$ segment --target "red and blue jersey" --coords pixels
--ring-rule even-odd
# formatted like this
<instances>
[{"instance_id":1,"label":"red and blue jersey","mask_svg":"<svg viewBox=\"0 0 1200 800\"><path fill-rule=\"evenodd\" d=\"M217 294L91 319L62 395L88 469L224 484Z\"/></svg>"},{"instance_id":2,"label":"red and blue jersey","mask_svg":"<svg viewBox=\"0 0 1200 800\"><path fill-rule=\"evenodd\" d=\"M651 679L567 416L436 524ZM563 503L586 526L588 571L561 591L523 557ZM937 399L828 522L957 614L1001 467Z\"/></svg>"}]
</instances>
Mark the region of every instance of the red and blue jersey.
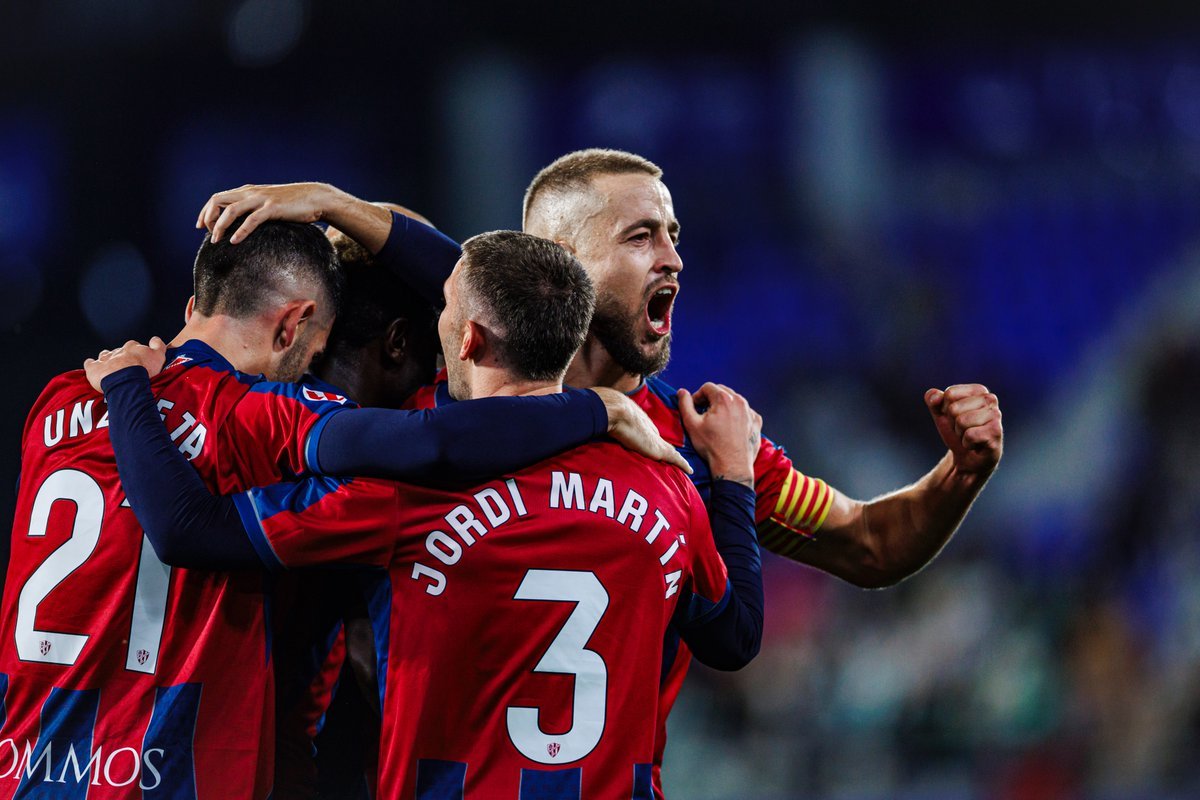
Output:
<instances>
[{"instance_id":1,"label":"red and blue jersey","mask_svg":"<svg viewBox=\"0 0 1200 800\"><path fill-rule=\"evenodd\" d=\"M52 379L29 413L22 440L22 470L0 624L0 798L34 796L109 798L145 797L200 798L266 798L272 785L273 692L266 589L262 573L222 573L166 567L156 558L122 492L110 443L103 397L91 389L81 370ZM277 384L236 372L224 358L202 342L192 341L169 353L167 367L151 383L173 444L188 457L211 489L229 494L305 471L304 443L310 430L346 400L310 387Z\"/></svg>"},{"instance_id":2,"label":"red and blue jersey","mask_svg":"<svg viewBox=\"0 0 1200 800\"><path fill-rule=\"evenodd\" d=\"M756 518L760 545L779 554L792 557L809 541L828 513L833 494L824 482L804 475L794 468L785 451L763 436L755 463ZM682 422L675 389L657 377L649 377L629 396L650 416L663 438L676 447L693 468L692 481L707 501L712 482L712 474L707 464L694 448ZM691 659L691 653L673 628L668 634L665 646L654 775L655 797L662 798L661 769L666 742L666 721L681 690Z\"/></svg>"},{"instance_id":3,"label":"red and blue jersey","mask_svg":"<svg viewBox=\"0 0 1200 800\"><path fill-rule=\"evenodd\" d=\"M756 519L760 545L776 553L793 559L804 544L810 541L828 513L833 494L824 481L804 475L795 469L783 448L763 436L755 463ZM691 481L707 503L713 480L711 470L692 444L684 426L677 402L676 390L658 377L649 377L629 396L652 420L665 440L675 446L693 469ZM664 643L656 752L654 762L654 786L656 797L661 798L661 766L666 743L666 720L678 696L691 661L691 654L673 625L667 632ZM409 401L414 408L430 408L453 402L443 371L432 386L424 387Z\"/></svg>"},{"instance_id":4,"label":"red and blue jersey","mask_svg":"<svg viewBox=\"0 0 1200 800\"><path fill-rule=\"evenodd\" d=\"M387 568L386 614L376 615L384 721L381 747L380 796L426 800L651 797L664 633L677 609L684 624L720 612L731 592L701 498L682 472L635 455L612 443L593 443L466 491L428 489L375 480L318 478L250 491L235 499L264 561L287 568L332 562Z\"/></svg>"}]
</instances>

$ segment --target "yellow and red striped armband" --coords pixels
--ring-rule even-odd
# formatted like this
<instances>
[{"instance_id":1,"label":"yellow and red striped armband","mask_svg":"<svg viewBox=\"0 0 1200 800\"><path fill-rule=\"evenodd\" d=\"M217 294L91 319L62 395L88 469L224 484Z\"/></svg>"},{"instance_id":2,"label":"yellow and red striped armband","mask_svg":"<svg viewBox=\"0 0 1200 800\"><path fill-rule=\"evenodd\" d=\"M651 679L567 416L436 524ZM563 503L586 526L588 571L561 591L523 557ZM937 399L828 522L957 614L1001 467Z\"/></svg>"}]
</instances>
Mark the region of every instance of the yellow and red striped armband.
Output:
<instances>
[{"instance_id":1,"label":"yellow and red striped armband","mask_svg":"<svg viewBox=\"0 0 1200 800\"><path fill-rule=\"evenodd\" d=\"M828 514L832 501L833 492L824 481L804 475L793 468L784 481L773 510L768 518L762 521L758 527L760 545L779 555L791 557L805 544L813 539Z\"/></svg>"}]
</instances>

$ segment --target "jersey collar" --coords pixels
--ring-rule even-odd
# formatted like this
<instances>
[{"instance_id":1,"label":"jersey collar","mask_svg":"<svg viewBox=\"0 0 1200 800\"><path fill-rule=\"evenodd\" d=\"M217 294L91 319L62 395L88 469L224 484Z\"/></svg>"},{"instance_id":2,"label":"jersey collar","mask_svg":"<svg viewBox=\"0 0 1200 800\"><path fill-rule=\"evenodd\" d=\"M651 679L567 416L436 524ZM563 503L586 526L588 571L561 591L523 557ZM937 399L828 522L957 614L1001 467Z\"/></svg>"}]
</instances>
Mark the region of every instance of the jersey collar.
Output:
<instances>
[{"instance_id":1,"label":"jersey collar","mask_svg":"<svg viewBox=\"0 0 1200 800\"><path fill-rule=\"evenodd\" d=\"M226 358L204 341L197 339L190 339L178 347L167 349L165 367L173 366L178 360L186 358L187 362L202 363L211 368L234 373L238 372Z\"/></svg>"}]
</instances>

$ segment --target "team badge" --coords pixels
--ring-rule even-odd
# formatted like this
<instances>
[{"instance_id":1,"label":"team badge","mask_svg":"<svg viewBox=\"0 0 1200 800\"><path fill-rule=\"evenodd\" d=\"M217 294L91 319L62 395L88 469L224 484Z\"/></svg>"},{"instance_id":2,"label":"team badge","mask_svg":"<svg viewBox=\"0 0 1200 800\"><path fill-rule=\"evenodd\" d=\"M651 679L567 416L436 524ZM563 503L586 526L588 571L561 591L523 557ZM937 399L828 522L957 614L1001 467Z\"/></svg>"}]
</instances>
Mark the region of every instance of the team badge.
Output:
<instances>
[{"instance_id":1,"label":"team badge","mask_svg":"<svg viewBox=\"0 0 1200 800\"><path fill-rule=\"evenodd\" d=\"M547 745L547 751L551 758L556 757L561 748L558 742L554 742Z\"/></svg>"},{"instance_id":2,"label":"team badge","mask_svg":"<svg viewBox=\"0 0 1200 800\"><path fill-rule=\"evenodd\" d=\"M46 640L40 640L39 647L40 653L44 656L48 654L51 648L50 642Z\"/></svg>"},{"instance_id":3,"label":"team badge","mask_svg":"<svg viewBox=\"0 0 1200 800\"><path fill-rule=\"evenodd\" d=\"M144 665L149 657L149 653L144 649L139 649L136 654L136 658L139 665Z\"/></svg>"},{"instance_id":4,"label":"team badge","mask_svg":"<svg viewBox=\"0 0 1200 800\"><path fill-rule=\"evenodd\" d=\"M305 399L314 402L320 402L325 401L343 404L347 401L347 398L335 393L320 391L306 386L302 388L302 393Z\"/></svg>"}]
</instances>

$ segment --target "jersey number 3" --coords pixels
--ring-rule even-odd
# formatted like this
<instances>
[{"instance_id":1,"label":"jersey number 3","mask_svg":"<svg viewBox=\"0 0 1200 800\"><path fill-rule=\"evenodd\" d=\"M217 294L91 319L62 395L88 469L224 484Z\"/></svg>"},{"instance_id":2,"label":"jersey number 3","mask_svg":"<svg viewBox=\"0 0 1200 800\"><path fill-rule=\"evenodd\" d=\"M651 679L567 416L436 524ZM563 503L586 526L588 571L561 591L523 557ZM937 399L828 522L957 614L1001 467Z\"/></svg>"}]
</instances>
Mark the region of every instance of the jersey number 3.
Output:
<instances>
[{"instance_id":1,"label":"jersey number 3","mask_svg":"<svg viewBox=\"0 0 1200 800\"><path fill-rule=\"evenodd\" d=\"M76 506L70 537L47 556L24 584L19 595L15 638L18 655L21 660L70 666L77 661L90 635L37 629L36 617L39 604L72 573L86 562L98 544L105 513L105 501L102 489L92 477L78 470L64 469L53 473L43 482L34 500L28 534L31 538L45 536L52 506L59 501L70 501ZM156 669L163 628L171 568L160 562L143 534L125 669L152 675Z\"/></svg>"},{"instance_id":2,"label":"jersey number 3","mask_svg":"<svg viewBox=\"0 0 1200 800\"><path fill-rule=\"evenodd\" d=\"M606 713L607 669L601 655L585 647L609 604L608 594L593 572L533 569L527 572L514 596L515 600L571 602L576 606L534 669L535 672L575 675L571 728L563 734L545 734L540 725L538 707L510 706L507 710L507 729L511 741L525 757L542 764L564 764L583 758L595 748L603 735Z\"/></svg>"}]
</instances>

